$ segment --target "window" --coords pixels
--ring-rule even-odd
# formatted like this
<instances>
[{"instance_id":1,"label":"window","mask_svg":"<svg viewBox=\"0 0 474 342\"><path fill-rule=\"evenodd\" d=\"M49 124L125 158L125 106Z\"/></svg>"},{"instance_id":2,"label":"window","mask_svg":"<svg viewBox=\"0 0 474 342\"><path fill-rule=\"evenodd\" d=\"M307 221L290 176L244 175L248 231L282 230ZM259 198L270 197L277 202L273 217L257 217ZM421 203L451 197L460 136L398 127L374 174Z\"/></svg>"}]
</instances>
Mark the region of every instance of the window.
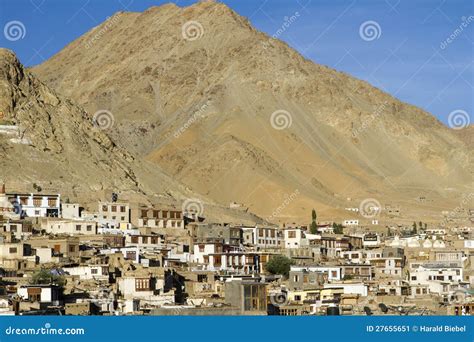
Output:
<instances>
[{"instance_id":1,"label":"window","mask_svg":"<svg viewBox=\"0 0 474 342\"><path fill-rule=\"evenodd\" d=\"M129 260L135 260L136 258L136 251L127 251L126 254L125 258Z\"/></svg>"},{"instance_id":2,"label":"window","mask_svg":"<svg viewBox=\"0 0 474 342\"><path fill-rule=\"evenodd\" d=\"M75 252L75 247L76 246L73 245L69 246L69 252Z\"/></svg>"},{"instance_id":3,"label":"window","mask_svg":"<svg viewBox=\"0 0 474 342\"><path fill-rule=\"evenodd\" d=\"M124 213L125 211L126 213L126 207L124 206L120 206L120 212Z\"/></svg>"},{"instance_id":4,"label":"window","mask_svg":"<svg viewBox=\"0 0 474 342\"><path fill-rule=\"evenodd\" d=\"M86 229L88 230L86 231L92 231L92 225L87 225Z\"/></svg>"},{"instance_id":5,"label":"window","mask_svg":"<svg viewBox=\"0 0 474 342\"><path fill-rule=\"evenodd\" d=\"M111 211L114 212L118 211L117 210L117 206L116 205L112 205L111 207Z\"/></svg>"},{"instance_id":6,"label":"window","mask_svg":"<svg viewBox=\"0 0 474 342\"><path fill-rule=\"evenodd\" d=\"M121 221L125 221L125 217L123 215L121 218Z\"/></svg>"},{"instance_id":7,"label":"window","mask_svg":"<svg viewBox=\"0 0 474 342\"><path fill-rule=\"evenodd\" d=\"M296 238L296 231L288 231L288 238Z\"/></svg>"},{"instance_id":8,"label":"window","mask_svg":"<svg viewBox=\"0 0 474 342\"><path fill-rule=\"evenodd\" d=\"M76 231L81 231L81 225L76 225Z\"/></svg>"},{"instance_id":9,"label":"window","mask_svg":"<svg viewBox=\"0 0 474 342\"><path fill-rule=\"evenodd\" d=\"M13 254L17 253L17 248L15 247L10 247L9 249L9 253L12 254Z\"/></svg>"},{"instance_id":10,"label":"window","mask_svg":"<svg viewBox=\"0 0 474 342\"><path fill-rule=\"evenodd\" d=\"M135 278L135 290L138 291L149 291L150 289L150 279L137 278L136 280Z\"/></svg>"},{"instance_id":11,"label":"window","mask_svg":"<svg viewBox=\"0 0 474 342\"><path fill-rule=\"evenodd\" d=\"M96 269L91 269L91 274L98 274L98 270Z\"/></svg>"},{"instance_id":12,"label":"window","mask_svg":"<svg viewBox=\"0 0 474 342\"><path fill-rule=\"evenodd\" d=\"M108 209L107 205L103 205L102 207L102 211L105 212L109 211L108 210Z\"/></svg>"},{"instance_id":13,"label":"window","mask_svg":"<svg viewBox=\"0 0 474 342\"><path fill-rule=\"evenodd\" d=\"M48 198L48 206L51 207L56 207L56 199L52 198Z\"/></svg>"},{"instance_id":14,"label":"window","mask_svg":"<svg viewBox=\"0 0 474 342\"><path fill-rule=\"evenodd\" d=\"M41 205L42 199L40 198L33 198L33 203L34 207L41 207Z\"/></svg>"}]
</instances>

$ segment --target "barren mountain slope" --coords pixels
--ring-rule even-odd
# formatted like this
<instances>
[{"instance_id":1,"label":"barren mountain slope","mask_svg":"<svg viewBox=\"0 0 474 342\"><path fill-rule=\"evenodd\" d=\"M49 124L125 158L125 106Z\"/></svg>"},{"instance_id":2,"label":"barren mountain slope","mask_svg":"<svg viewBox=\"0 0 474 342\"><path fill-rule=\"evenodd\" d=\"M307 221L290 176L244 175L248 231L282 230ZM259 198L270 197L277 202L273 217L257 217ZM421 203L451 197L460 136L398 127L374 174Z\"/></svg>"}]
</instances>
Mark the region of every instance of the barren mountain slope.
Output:
<instances>
[{"instance_id":1,"label":"barren mountain slope","mask_svg":"<svg viewBox=\"0 0 474 342\"><path fill-rule=\"evenodd\" d=\"M252 222L260 220L248 214L237 212L217 206L203 197L191 192L162 172L157 167L142 160L137 160L122 148L118 147L100 128L94 126L89 114L69 100L55 93L24 69L14 54L7 49L0 49L0 110L1 114L0 139L0 180L5 181L9 190L24 191L37 191L31 187L34 183L44 191L60 191L63 197L86 202L110 197L112 191L119 192L122 197L148 202L154 202L180 206L183 199L196 198L202 201L208 215L217 219L239 222Z\"/></svg>"},{"instance_id":2,"label":"barren mountain slope","mask_svg":"<svg viewBox=\"0 0 474 342\"><path fill-rule=\"evenodd\" d=\"M324 217L348 206L357 206L363 198L374 197L383 204L400 204L416 217L422 210L425 215L437 216L441 210L455 207L460 195L472 187L472 153L459 137L426 112L401 102L364 82L305 59L285 44L257 31L244 19L223 4L204 2L185 8L169 5L152 8L143 13L119 13L73 42L49 60L33 69L49 85L77 101L92 113L98 110L109 110L114 114L115 124L107 133L136 156L154 162L183 183L223 204L233 201L242 202L257 213L275 220L297 220L307 216L311 207L317 207ZM423 204L415 200L424 195L430 200Z\"/></svg>"}]
</instances>

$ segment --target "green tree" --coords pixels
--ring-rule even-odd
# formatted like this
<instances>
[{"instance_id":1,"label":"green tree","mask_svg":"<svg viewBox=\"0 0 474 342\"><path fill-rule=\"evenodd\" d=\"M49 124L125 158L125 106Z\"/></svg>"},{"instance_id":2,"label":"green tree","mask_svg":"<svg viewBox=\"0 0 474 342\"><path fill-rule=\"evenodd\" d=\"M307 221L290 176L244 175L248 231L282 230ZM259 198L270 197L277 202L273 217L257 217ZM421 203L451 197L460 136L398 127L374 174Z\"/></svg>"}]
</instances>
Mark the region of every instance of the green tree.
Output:
<instances>
[{"instance_id":1,"label":"green tree","mask_svg":"<svg viewBox=\"0 0 474 342\"><path fill-rule=\"evenodd\" d=\"M62 287L65 285L66 281L64 277L62 276L52 274L49 270L43 269L39 270L34 273L33 274L31 278L30 283L34 285L45 284L52 284L57 285Z\"/></svg>"},{"instance_id":2,"label":"green tree","mask_svg":"<svg viewBox=\"0 0 474 342\"><path fill-rule=\"evenodd\" d=\"M317 223L317 214L315 209L312 209L312 222L310 228L310 229L311 234L317 234L318 230Z\"/></svg>"},{"instance_id":3,"label":"green tree","mask_svg":"<svg viewBox=\"0 0 474 342\"><path fill-rule=\"evenodd\" d=\"M276 256L272 256L268 263L267 263L265 267L266 271L272 274L279 274L288 277L291 266L294 262L289 258L285 256L281 255L274 255Z\"/></svg>"},{"instance_id":4,"label":"green tree","mask_svg":"<svg viewBox=\"0 0 474 342\"><path fill-rule=\"evenodd\" d=\"M415 234L417 233L417 225L415 221L413 224L413 226L412 233Z\"/></svg>"},{"instance_id":5,"label":"green tree","mask_svg":"<svg viewBox=\"0 0 474 342\"><path fill-rule=\"evenodd\" d=\"M333 226L333 230L335 234L343 234L343 226L342 224L338 224L334 222L332 228Z\"/></svg>"}]
</instances>

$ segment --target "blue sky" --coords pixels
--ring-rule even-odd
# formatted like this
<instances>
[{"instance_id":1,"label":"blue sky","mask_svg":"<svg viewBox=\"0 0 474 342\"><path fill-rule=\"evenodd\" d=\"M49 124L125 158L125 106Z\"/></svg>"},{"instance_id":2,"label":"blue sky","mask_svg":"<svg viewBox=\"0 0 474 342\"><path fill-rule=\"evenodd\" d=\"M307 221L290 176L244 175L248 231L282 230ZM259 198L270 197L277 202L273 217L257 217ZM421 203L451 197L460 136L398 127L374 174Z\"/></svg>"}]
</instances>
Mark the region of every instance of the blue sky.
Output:
<instances>
[{"instance_id":1,"label":"blue sky","mask_svg":"<svg viewBox=\"0 0 474 342\"><path fill-rule=\"evenodd\" d=\"M404 101L418 106L432 113L446 124L449 113L458 110L466 111L470 117L470 122L474 124L474 1L470 0L361 0L357 1L319 0L229 0L224 2L240 14L249 18L253 26L273 36L292 15L291 23L279 37L306 57L318 63L323 64L365 80ZM100 23L119 10L142 11L153 5L158 5L171 1L147 0L0 0L0 46L13 50L27 67L37 64L57 53L70 42ZM186 6L196 1L174 1L180 6ZM17 24L21 33L6 30ZM368 25L368 32L362 29Z\"/></svg>"}]
</instances>

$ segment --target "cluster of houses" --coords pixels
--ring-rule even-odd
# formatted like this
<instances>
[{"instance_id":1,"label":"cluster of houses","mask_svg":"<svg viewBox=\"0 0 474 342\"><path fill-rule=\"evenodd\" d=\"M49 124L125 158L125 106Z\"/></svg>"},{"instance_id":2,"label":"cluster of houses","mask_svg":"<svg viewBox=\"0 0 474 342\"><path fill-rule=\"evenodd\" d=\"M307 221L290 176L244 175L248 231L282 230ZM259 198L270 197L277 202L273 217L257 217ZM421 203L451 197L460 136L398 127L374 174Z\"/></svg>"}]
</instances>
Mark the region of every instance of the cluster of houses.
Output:
<instances>
[{"instance_id":1,"label":"cluster of houses","mask_svg":"<svg viewBox=\"0 0 474 342\"><path fill-rule=\"evenodd\" d=\"M66 203L59 194L25 193L7 193L3 185L0 191L0 315L43 315L47 314L86 315L365 315L402 314L473 315L474 301L471 297L474 280L474 238L470 226L426 229L409 235L392 232L388 234L349 221L350 231L344 228L342 234L335 234L332 223L320 223L316 232L305 226L290 224L281 227L269 224L246 225L207 222L205 218L175 207L124 202L114 195L110 201L98 202L96 207L86 209L79 203Z\"/></svg>"}]
</instances>

